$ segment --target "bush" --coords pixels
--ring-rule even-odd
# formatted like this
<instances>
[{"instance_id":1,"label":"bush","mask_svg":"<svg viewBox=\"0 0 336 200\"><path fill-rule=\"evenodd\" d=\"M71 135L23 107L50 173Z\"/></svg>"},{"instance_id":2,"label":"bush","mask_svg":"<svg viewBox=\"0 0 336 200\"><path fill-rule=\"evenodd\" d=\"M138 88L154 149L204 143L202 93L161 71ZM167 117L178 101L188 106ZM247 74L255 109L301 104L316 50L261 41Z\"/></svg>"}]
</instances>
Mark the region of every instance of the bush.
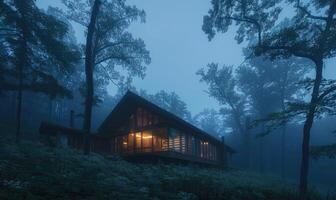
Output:
<instances>
[{"instance_id":1,"label":"bush","mask_svg":"<svg viewBox=\"0 0 336 200\"><path fill-rule=\"evenodd\" d=\"M6 200L21 199L60 199L64 200L69 199L74 200L109 199L202 199L249 200L295 200L297 197L294 185L287 184L275 179L232 169L225 170L200 168L195 166L136 164L129 163L119 159L108 160L99 155L93 154L86 156L74 150L48 147L41 144L36 144L29 142L23 142L17 146L12 140L1 138L0 143L0 199ZM317 193L311 193L311 199L317 200L322 199Z\"/></svg>"}]
</instances>

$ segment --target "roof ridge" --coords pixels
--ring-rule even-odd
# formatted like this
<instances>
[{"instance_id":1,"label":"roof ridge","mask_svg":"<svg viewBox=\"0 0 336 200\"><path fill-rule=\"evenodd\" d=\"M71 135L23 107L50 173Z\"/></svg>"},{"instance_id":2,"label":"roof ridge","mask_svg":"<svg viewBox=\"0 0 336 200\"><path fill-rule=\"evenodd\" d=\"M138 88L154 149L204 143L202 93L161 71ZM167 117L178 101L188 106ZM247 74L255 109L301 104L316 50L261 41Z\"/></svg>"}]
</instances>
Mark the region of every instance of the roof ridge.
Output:
<instances>
[{"instance_id":1,"label":"roof ridge","mask_svg":"<svg viewBox=\"0 0 336 200\"><path fill-rule=\"evenodd\" d=\"M198 131L203 133L212 138L220 142L220 139L212 135L204 130L203 130L191 123L172 112L160 106L146 98L130 90L127 90L127 92L125 94L118 103L122 101L122 99L126 98L126 96L133 95L133 97L139 98L140 99L144 101L146 101L146 103L152 104L152 105L165 112L166 112L171 115L178 120L181 121L186 124L190 126Z\"/></svg>"}]
</instances>

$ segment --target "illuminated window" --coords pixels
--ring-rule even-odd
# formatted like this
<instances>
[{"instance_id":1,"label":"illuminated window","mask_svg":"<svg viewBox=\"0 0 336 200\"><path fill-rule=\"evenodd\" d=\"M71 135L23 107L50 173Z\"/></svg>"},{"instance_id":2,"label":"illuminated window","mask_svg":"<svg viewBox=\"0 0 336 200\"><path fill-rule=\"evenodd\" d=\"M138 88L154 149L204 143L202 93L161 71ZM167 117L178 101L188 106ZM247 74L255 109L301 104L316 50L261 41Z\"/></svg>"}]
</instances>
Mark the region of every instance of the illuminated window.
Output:
<instances>
[{"instance_id":1,"label":"illuminated window","mask_svg":"<svg viewBox=\"0 0 336 200\"><path fill-rule=\"evenodd\" d=\"M137 132L136 134L135 132L135 140L136 146L136 150L139 151L141 150L141 132Z\"/></svg>"},{"instance_id":2,"label":"illuminated window","mask_svg":"<svg viewBox=\"0 0 336 200\"><path fill-rule=\"evenodd\" d=\"M186 135L183 133L181 133L180 136L180 148L182 153L185 153L186 151Z\"/></svg>"},{"instance_id":3,"label":"illuminated window","mask_svg":"<svg viewBox=\"0 0 336 200\"><path fill-rule=\"evenodd\" d=\"M200 150L200 155L203 159L204 155L204 142L202 141L200 141L200 145L201 149L200 148L201 152Z\"/></svg>"},{"instance_id":4,"label":"illuminated window","mask_svg":"<svg viewBox=\"0 0 336 200\"><path fill-rule=\"evenodd\" d=\"M153 144L152 137L152 133L149 131L144 131L142 134L142 147L143 151L147 152L152 150L152 142Z\"/></svg>"},{"instance_id":5,"label":"illuminated window","mask_svg":"<svg viewBox=\"0 0 336 200\"><path fill-rule=\"evenodd\" d=\"M162 149L163 151L167 151L168 149L168 138L167 137L163 137L162 140Z\"/></svg>"},{"instance_id":6,"label":"illuminated window","mask_svg":"<svg viewBox=\"0 0 336 200\"><path fill-rule=\"evenodd\" d=\"M135 134L134 133L130 133L128 136L128 152L133 152L134 151L135 139L134 141Z\"/></svg>"},{"instance_id":7,"label":"illuminated window","mask_svg":"<svg viewBox=\"0 0 336 200\"><path fill-rule=\"evenodd\" d=\"M127 135L126 135L122 137L122 150L123 152L127 152L128 143L128 139Z\"/></svg>"},{"instance_id":8,"label":"illuminated window","mask_svg":"<svg viewBox=\"0 0 336 200\"><path fill-rule=\"evenodd\" d=\"M192 136L191 136L187 134L185 135L186 143L186 153L188 154L192 154Z\"/></svg>"},{"instance_id":9,"label":"illuminated window","mask_svg":"<svg viewBox=\"0 0 336 200\"><path fill-rule=\"evenodd\" d=\"M154 148L153 146L154 150L155 151L161 151L162 149L162 138L159 136L157 136L153 134L153 142Z\"/></svg>"},{"instance_id":10,"label":"illuminated window","mask_svg":"<svg viewBox=\"0 0 336 200\"><path fill-rule=\"evenodd\" d=\"M208 142L204 141L203 144L203 157L207 159L208 157Z\"/></svg>"},{"instance_id":11,"label":"illuminated window","mask_svg":"<svg viewBox=\"0 0 336 200\"><path fill-rule=\"evenodd\" d=\"M181 142L180 133L176 130L175 129L171 129L169 133L169 149L171 150L180 152L181 150Z\"/></svg>"},{"instance_id":12,"label":"illuminated window","mask_svg":"<svg viewBox=\"0 0 336 200\"><path fill-rule=\"evenodd\" d=\"M153 140L154 150L157 151L167 151L168 149L168 142L167 129L165 128L157 128L152 130L154 131L152 132L153 136Z\"/></svg>"}]
</instances>

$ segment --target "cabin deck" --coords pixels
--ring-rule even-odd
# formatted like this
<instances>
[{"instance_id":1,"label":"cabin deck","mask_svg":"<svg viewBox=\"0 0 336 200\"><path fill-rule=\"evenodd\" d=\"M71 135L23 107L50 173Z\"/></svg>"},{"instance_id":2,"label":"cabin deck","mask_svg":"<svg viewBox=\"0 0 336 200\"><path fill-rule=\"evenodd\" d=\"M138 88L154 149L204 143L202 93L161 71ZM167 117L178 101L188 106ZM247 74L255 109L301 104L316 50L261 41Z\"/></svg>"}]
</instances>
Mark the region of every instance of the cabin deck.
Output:
<instances>
[{"instance_id":1,"label":"cabin deck","mask_svg":"<svg viewBox=\"0 0 336 200\"><path fill-rule=\"evenodd\" d=\"M171 163L191 163L209 165L218 166L219 164L218 162L200 158L196 156L182 154L182 153L171 151L161 151L157 152L145 152L131 153L127 153L117 154L120 156L129 161L144 162L151 162L149 163L156 162L165 162L167 161ZM107 156L107 158L111 157L112 156Z\"/></svg>"}]
</instances>

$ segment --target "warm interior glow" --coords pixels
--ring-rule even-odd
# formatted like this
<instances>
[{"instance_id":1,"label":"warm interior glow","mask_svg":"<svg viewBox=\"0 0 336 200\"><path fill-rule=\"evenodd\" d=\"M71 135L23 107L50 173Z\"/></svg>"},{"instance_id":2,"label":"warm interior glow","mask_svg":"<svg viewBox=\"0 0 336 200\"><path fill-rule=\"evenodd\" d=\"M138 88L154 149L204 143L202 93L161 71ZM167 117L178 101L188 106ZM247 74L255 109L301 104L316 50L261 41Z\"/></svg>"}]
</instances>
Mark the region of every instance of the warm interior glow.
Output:
<instances>
[{"instance_id":1,"label":"warm interior glow","mask_svg":"<svg viewBox=\"0 0 336 200\"><path fill-rule=\"evenodd\" d=\"M141 132L136 132L138 133L135 133L136 138L135 143L137 149L141 149Z\"/></svg>"},{"instance_id":2,"label":"warm interior glow","mask_svg":"<svg viewBox=\"0 0 336 200\"><path fill-rule=\"evenodd\" d=\"M152 145L152 132L148 131L144 131L143 133L142 131L142 147L144 151L151 151Z\"/></svg>"}]
</instances>

